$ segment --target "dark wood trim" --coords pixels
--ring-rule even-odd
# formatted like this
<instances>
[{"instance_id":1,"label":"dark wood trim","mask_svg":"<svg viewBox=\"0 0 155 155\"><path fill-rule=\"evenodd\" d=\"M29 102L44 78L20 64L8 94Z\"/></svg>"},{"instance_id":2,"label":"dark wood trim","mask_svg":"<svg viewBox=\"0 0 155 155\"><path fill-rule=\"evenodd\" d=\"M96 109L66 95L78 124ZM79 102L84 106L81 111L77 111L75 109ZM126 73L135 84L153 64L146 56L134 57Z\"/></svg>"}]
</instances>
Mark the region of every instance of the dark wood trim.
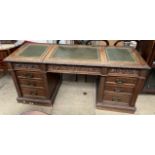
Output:
<instances>
[{"instance_id":1,"label":"dark wood trim","mask_svg":"<svg viewBox=\"0 0 155 155\"><path fill-rule=\"evenodd\" d=\"M17 97L17 101L20 103L23 103L36 105L49 106L51 106L53 101L54 100L48 99L43 99L45 100L38 99L34 99L21 97Z\"/></svg>"},{"instance_id":2,"label":"dark wood trim","mask_svg":"<svg viewBox=\"0 0 155 155\"><path fill-rule=\"evenodd\" d=\"M101 103L103 101L104 89L105 81L105 77L104 76L100 76L99 79L97 89L97 100L96 104Z\"/></svg>"},{"instance_id":3,"label":"dark wood trim","mask_svg":"<svg viewBox=\"0 0 155 155\"><path fill-rule=\"evenodd\" d=\"M104 102L104 106L103 103L98 103L97 105L97 109L104 110L108 110L118 112L124 112L133 114L136 110L136 107L118 106L117 104L115 105L111 105L108 103Z\"/></svg>"},{"instance_id":4,"label":"dark wood trim","mask_svg":"<svg viewBox=\"0 0 155 155\"><path fill-rule=\"evenodd\" d=\"M135 87L135 89L133 93L133 96L131 101L130 106L133 106L134 107L139 93L140 93L144 86L145 79L144 78L142 79L138 79L138 81L136 85L139 87Z\"/></svg>"},{"instance_id":5,"label":"dark wood trim","mask_svg":"<svg viewBox=\"0 0 155 155\"><path fill-rule=\"evenodd\" d=\"M22 95L19 83L16 75L13 69L13 67L12 63L8 63L10 73L11 73L13 80L15 86L19 97L22 97Z\"/></svg>"}]
</instances>

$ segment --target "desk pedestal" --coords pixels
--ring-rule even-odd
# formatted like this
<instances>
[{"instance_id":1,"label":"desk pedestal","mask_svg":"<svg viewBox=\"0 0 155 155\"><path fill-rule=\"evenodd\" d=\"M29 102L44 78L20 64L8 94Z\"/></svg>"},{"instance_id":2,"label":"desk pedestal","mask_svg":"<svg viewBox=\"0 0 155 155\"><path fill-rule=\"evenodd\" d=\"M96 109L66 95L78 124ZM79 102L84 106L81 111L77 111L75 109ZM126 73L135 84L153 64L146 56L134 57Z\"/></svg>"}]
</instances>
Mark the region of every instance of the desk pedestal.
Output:
<instances>
[{"instance_id":1,"label":"desk pedestal","mask_svg":"<svg viewBox=\"0 0 155 155\"><path fill-rule=\"evenodd\" d=\"M54 73L48 73L45 71L45 67L44 65L36 64L13 63L9 63L9 69L11 73L18 95L17 100L19 102L32 104L47 105L52 105L54 101L56 95L62 80L61 75L62 74Z\"/></svg>"}]
</instances>

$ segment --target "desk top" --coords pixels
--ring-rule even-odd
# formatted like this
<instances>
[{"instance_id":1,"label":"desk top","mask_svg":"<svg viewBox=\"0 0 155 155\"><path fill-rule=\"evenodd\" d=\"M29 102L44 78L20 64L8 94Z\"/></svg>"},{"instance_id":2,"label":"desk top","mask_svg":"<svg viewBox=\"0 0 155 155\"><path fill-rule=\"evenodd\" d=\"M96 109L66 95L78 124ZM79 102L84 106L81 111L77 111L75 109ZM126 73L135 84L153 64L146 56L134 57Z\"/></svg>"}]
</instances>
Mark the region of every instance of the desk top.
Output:
<instances>
[{"instance_id":1,"label":"desk top","mask_svg":"<svg viewBox=\"0 0 155 155\"><path fill-rule=\"evenodd\" d=\"M75 45L57 45L32 43L29 43L25 44L14 52L8 57L4 61L11 62L18 62L33 63L54 64L75 65L97 66L117 67L128 68L142 68L149 69L148 65L146 63L140 55L136 50L132 48L120 47L99 47Z\"/></svg>"},{"instance_id":2,"label":"desk top","mask_svg":"<svg viewBox=\"0 0 155 155\"><path fill-rule=\"evenodd\" d=\"M100 58L98 48L86 47L81 47L83 46L76 48L78 47L66 46L60 46L56 47L50 57L50 58L54 59L71 60L80 60L78 61L87 60L96 60L96 61L100 60Z\"/></svg>"},{"instance_id":3,"label":"desk top","mask_svg":"<svg viewBox=\"0 0 155 155\"><path fill-rule=\"evenodd\" d=\"M118 62L116 61L125 62L130 62L134 63L136 61L131 51L132 50L128 48L127 50L127 48L125 49L126 48L122 49L110 48L106 48L105 50L107 58L109 61L114 61Z\"/></svg>"},{"instance_id":4,"label":"desk top","mask_svg":"<svg viewBox=\"0 0 155 155\"><path fill-rule=\"evenodd\" d=\"M27 43L25 44L19 48L8 57L7 56L6 61L17 62L26 62L37 63L35 62L39 63L43 62L44 57L46 56L50 48L50 45L48 44L43 44L31 43Z\"/></svg>"}]
</instances>

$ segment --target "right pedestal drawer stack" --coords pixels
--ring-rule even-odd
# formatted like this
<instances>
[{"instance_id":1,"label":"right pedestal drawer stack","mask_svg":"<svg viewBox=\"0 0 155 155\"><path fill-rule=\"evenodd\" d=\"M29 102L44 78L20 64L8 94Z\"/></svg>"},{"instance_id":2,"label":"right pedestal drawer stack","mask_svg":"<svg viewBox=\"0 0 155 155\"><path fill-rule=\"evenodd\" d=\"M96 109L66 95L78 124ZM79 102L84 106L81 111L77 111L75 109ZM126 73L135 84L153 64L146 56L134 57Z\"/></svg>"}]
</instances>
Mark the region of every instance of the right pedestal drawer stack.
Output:
<instances>
[{"instance_id":1,"label":"right pedestal drawer stack","mask_svg":"<svg viewBox=\"0 0 155 155\"><path fill-rule=\"evenodd\" d=\"M102 91L102 96L103 96L101 100L98 100L97 105L98 108L110 109L115 109L132 113L136 110L135 105L136 100L139 93L144 84L146 73L147 75L147 71L141 70L121 69L109 69L107 75L101 77L100 80L99 84L103 86L99 88L103 90Z\"/></svg>"}]
</instances>

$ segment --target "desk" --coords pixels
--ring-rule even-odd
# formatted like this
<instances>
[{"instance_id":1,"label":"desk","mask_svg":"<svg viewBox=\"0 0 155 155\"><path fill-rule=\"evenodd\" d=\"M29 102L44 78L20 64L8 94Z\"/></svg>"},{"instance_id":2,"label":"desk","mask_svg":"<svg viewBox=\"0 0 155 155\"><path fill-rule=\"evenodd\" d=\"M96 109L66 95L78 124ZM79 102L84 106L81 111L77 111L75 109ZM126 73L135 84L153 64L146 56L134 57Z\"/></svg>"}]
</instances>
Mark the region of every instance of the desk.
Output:
<instances>
[{"instance_id":1,"label":"desk","mask_svg":"<svg viewBox=\"0 0 155 155\"><path fill-rule=\"evenodd\" d=\"M27 103L39 104L44 105L52 105L62 80L61 73L74 74L95 75L99 77L96 90L97 91L96 102L96 107L100 109L107 109L116 110L133 113L136 110L135 105L137 97L139 93L143 87L145 79L150 68L149 67L136 50L131 48L109 47L106 48L102 47L78 46L41 44L30 43L24 45L17 50L4 60L7 62L18 93L17 101Z\"/></svg>"}]
</instances>

